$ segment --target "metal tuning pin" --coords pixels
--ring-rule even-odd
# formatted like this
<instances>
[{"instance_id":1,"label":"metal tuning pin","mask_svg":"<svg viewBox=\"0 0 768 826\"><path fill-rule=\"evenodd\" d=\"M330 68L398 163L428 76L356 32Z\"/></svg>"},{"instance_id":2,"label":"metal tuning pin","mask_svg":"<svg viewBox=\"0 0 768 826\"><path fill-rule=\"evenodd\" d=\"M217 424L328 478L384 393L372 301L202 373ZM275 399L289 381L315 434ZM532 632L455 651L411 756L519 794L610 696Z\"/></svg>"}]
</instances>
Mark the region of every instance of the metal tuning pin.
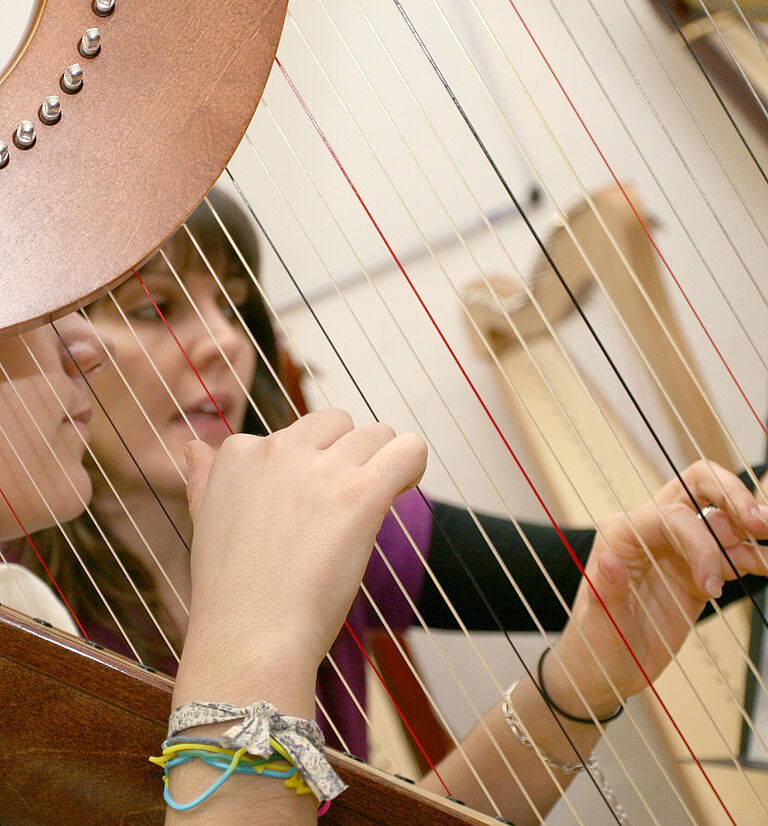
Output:
<instances>
[{"instance_id":1,"label":"metal tuning pin","mask_svg":"<svg viewBox=\"0 0 768 826\"><path fill-rule=\"evenodd\" d=\"M93 27L87 29L80 40L79 51L82 56L88 59L95 58L99 53L101 49L101 36L98 28Z\"/></svg>"},{"instance_id":2,"label":"metal tuning pin","mask_svg":"<svg viewBox=\"0 0 768 826\"><path fill-rule=\"evenodd\" d=\"M0 141L0 169L4 168L9 162L10 157L9 153L8 146L4 141Z\"/></svg>"},{"instance_id":3,"label":"metal tuning pin","mask_svg":"<svg viewBox=\"0 0 768 826\"><path fill-rule=\"evenodd\" d=\"M115 8L115 0L93 0L92 7L95 14L102 17L106 17L112 14Z\"/></svg>"},{"instance_id":4,"label":"metal tuning pin","mask_svg":"<svg viewBox=\"0 0 768 826\"><path fill-rule=\"evenodd\" d=\"M36 141L36 133L34 123L27 120L23 120L18 128L14 133L13 137L13 141L17 148L24 150L32 148Z\"/></svg>"},{"instance_id":5,"label":"metal tuning pin","mask_svg":"<svg viewBox=\"0 0 768 826\"><path fill-rule=\"evenodd\" d=\"M82 89L83 83L83 73L82 68L78 62L69 66L64 72L60 81L60 85L63 91L68 94L76 94Z\"/></svg>"},{"instance_id":6,"label":"metal tuning pin","mask_svg":"<svg viewBox=\"0 0 768 826\"><path fill-rule=\"evenodd\" d=\"M58 96L49 96L45 98L39 112L39 117L42 122L47 125L52 125L58 123L61 118L61 104Z\"/></svg>"}]
</instances>

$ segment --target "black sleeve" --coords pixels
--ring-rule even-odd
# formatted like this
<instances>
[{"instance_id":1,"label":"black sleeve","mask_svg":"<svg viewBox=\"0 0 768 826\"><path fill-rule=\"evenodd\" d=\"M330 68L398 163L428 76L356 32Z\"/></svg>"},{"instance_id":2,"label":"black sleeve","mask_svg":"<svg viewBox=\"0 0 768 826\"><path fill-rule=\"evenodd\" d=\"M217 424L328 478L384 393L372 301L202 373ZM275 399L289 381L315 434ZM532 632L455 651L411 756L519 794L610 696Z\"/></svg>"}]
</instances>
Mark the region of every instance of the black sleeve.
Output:
<instances>
[{"instance_id":1,"label":"black sleeve","mask_svg":"<svg viewBox=\"0 0 768 826\"><path fill-rule=\"evenodd\" d=\"M534 622L502 567L467 511L441 503L434 503L434 523L428 558L431 569L455 609L470 630L499 630L492 611L502 625L508 631L536 631ZM562 630L567 620L567 615L536 561L510 520L478 514L478 519L518 587L545 630ZM578 567L553 527L520 523L533 549L567 604L573 603L581 577ZM426 575L417 608L430 628L458 629L456 621L431 578ZM722 607L750 593L757 593L766 587L765 577L746 576L738 580L725 583L718 604ZM595 534L592 529L564 529L563 533L581 563L586 562ZM709 616L714 610L708 603L701 618ZM757 467L754 471L759 477L766 467ZM741 479L751 488L749 481L743 473ZM484 604L484 598L490 604L491 610Z\"/></svg>"},{"instance_id":2,"label":"black sleeve","mask_svg":"<svg viewBox=\"0 0 768 826\"><path fill-rule=\"evenodd\" d=\"M464 567L468 568L504 628L511 631L536 630L536 626L507 576L467 511L440 503L434 503L434 522L429 554L429 564L458 614L471 630L500 630ZM567 616L532 555L512 523L505 519L478 514L478 518L511 575L546 630L559 630L564 626ZM553 528L521 523L522 528L541 562L559 588L567 604L573 603L580 580L579 569ZM429 627L453 629L459 627L431 578L426 575L418 607ZM594 530L564 530L566 538L582 563L586 560L594 538Z\"/></svg>"}]
</instances>

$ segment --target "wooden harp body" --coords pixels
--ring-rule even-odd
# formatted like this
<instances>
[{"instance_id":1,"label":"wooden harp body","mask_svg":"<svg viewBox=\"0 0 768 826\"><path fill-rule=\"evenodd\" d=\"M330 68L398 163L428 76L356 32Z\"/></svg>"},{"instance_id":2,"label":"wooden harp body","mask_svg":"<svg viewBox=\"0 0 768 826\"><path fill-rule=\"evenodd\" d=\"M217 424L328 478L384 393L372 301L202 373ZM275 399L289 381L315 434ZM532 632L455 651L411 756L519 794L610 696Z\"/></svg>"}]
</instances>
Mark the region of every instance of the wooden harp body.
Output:
<instances>
[{"instance_id":1,"label":"wooden harp body","mask_svg":"<svg viewBox=\"0 0 768 826\"><path fill-rule=\"evenodd\" d=\"M4 298L0 311L0 326L9 335L51 319L104 293L154 251L203 197L230 158L249 122L270 70L275 73L276 96L258 111L264 138L246 147L246 154L255 153L253 180L249 180L244 159L236 157L230 166L261 223L265 213L272 213L266 223L267 289L278 279L287 282L285 269L301 283L303 274L321 269L316 260L328 260L328 270L348 275L344 289L368 331L386 353L402 346L394 341L395 332L381 321L382 315L366 316L368 299L360 297L358 283L364 283L369 273L385 272L381 283L391 305L406 309L402 324L417 347L407 358L422 358L421 343L434 334L433 327L422 319L411 289L391 286L395 279L422 268L425 258L440 262L416 285L425 288L425 303L434 310L438 324L457 324L460 289L482 270L497 269L496 259L532 272L541 265L540 253L493 172L489 172L488 159L477 147L461 116L456 114L448 94L415 42L405 50L403 70L391 69L369 85L362 55L338 45L338 53L329 60L338 84L360 72L359 87L342 93L377 106L386 101L389 88L402 84L400 101L409 101L410 74L418 62L418 72L431 73L417 94L421 102L410 111L404 102L404 122L424 117L433 134L420 145L421 133L404 134L376 116L359 146L373 157L381 157L386 173L367 159L353 158L342 171L327 150L356 129L360 112L350 112L344 103L335 108L316 103L313 94L302 94L313 76L325 84L323 45L356 36L355 30L341 32L319 14L302 7L286 26L288 36L281 48L280 76L272 64L286 10L284 2L238 2L214 6L207 0L144 4L120 2L113 16L97 20L86 0L46 0L31 38L0 86L0 137L9 144L9 164L0 171L0 286ZM145 759L162 738L169 702L169 681L75 641L60 642L41 626L4 612L0 635L0 686L4 733L0 741L0 820L4 825L61 822L61 810L78 800L89 814L76 816L79 822L154 823L163 818L159 779ZM450 67L443 79L466 105L466 116L471 122L476 115L468 101L495 84L497 109L511 108L504 119L480 132L493 135L486 148L492 160L500 151L502 172L508 177L539 236L546 237L550 230L549 215L526 196L542 162L554 170L544 181L547 199L552 197L558 213L568 219L568 208L576 200L575 191L558 188L568 169L556 150L524 158L534 166L534 173L513 171L520 158L510 148L519 136L523 145L537 149L545 129L520 136L515 128L519 101L504 101L506 84L516 82L514 74L505 75L519 49L521 66L539 59L514 11L498 11L485 24L477 9L450 8L449 24L442 24L442 3L437 3L433 17L421 19L413 8L415 30L434 25L440 32L430 44L439 68L443 52ZM405 782L384 780L382 775L342 756L334 758L353 788L332 807L325 823L492 823L493 819L467 811L453 802L422 797ZM457 410L467 422L468 446L461 445L450 427L438 434L448 415L440 413L428 426L436 435L435 452L471 453L474 442L487 454L491 477L504 477L500 499L516 513L541 521L530 492L506 483L511 475L508 456L502 460L495 434L473 406L477 402L464 387L449 397L445 408ZM417 177L413 169L429 166L432 142L444 137L459 166L465 166L470 179L477 174L478 194L467 195L457 182L439 192L447 173L438 167L422 201L413 200L418 231L400 229L408 209L395 213L396 196L377 187L380 175ZM648 289L656 303L671 292L669 270L721 271L733 264L731 252L714 251L715 265L701 265L681 249L689 243L676 223L687 210L673 188L682 171L676 172L661 183L667 200L657 195L652 177L634 181L645 193L653 191L648 206L664 225L675 225L669 233L675 245L668 269L657 264L665 287ZM676 425L662 426L664 440L686 443L672 450L678 459L694 456L704 434L705 448L717 441L718 459L736 467L755 462L758 443L763 437L752 420L742 427L746 445L722 435L717 415L708 413L681 438ZM701 380L701 364L717 363L716 412L726 406L725 422L729 431L738 431L747 414L722 375L725 370L711 353L700 329L685 315L687 330L671 335L678 343L688 336L700 361L693 374ZM346 223L323 219L305 238L294 227L293 205L308 203L307 209L356 210L352 224L365 240L337 259L322 249L323 235L331 246L340 245ZM383 401L376 413L402 427L414 427L408 408L412 397L432 414L442 390L442 375L456 368L439 343L441 355L428 369L440 385L432 394L423 378L404 403ZM765 218L765 195L754 181L755 175L728 138L718 134L731 154L723 162L758 229L749 232L760 237ZM278 302L298 350L309 354L305 367L310 370L325 344L319 344L322 335L309 323L307 311L280 286ZM270 154L279 140L285 141L277 151L289 158L297 156L297 144L306 139L315 162L323 152L325 160L317 164L318 180L292 191L292 183L306 172L303 161L287 162L284 183L275 183L270 171ZM387 44L410 35L408 25L397 35L398 11L393 5L392 17L379 16L381 8L354 18L361 30L362 51L375 49L377 31ZM603 133L611 143L612 157L629 154L627 133L635 133L631 114L642 106L642 96L631 84L631 76L619 58L613 58L616 70L627 74L630 91L619 113L629 119ZM643 284L643 268L658 257L647 238L631 250L627 277L633 285L621 311L632 317L634 304L646 301L634 278ZM563 22L551 4L536 20L537 33L557 29L558 35L541 47L545 51L582 42L574 19ZM353 323L341 319L338 309L327 310L330 326L341 328L341 352L365 375L370 356L361 338L346 337ZM683 789L673 793L689 822L718 823L723 819L716 804L709 799L697 809L689 800L699 792ZM718 227L702 204L713 204L707 181L702 181L706 199L686 177L685 189L695 204L691 245L705 246L695 224ZM583 177L589 179L588 193L604 186L611 178L592 148L587 161L582 146L572 148ZM699 399L687 410L695 391L673 377L671 381L689 389L665 401L677 411L653 414L659 419L683 417L684 427L701 413ZM325 368L332 403L365 412L365 406L347 390L345 374ZM547 116L561 142L568 144L580 127L566 104ZM592 95L601 102L584 118L591 122L613 117L601 94L616 102L616 88L601 89L591 73L586 74ZM103 47L98 57L89 61L78 54L77 45L85 27L99 25ZM40 123L37 114L44 97L59 93L62 100L62 121L50 127ZM62 71L74 62L82 63L83 90L67 96L58 87ZM25 118L35 123L38 139L33 149L21 150L12 143L12 133ZM742 285L734 302L747 312L746 329L754 329L761 314L757 299ZM629 427L640 455L652 455L655 472L666 478L670 472L659 464L655 449L633 421ZM588 241L586 255L593 243L614 251L596 257L613 269L616 255L612 233L603 231L601 239ZM728 210L740 210L739 199L730 192L715 212L726 227L733 225ZM651 366L689 357L669 354L675 346L663 343L665 331L658 332L662 356L650 354ZM471 205L453 215L449 208L444 222L430 222L429 216L445 201ZM447 491L453 468L449 461L445 472L430 482L438 496L452 497ZM336 287L319 286L309 278L307 285L317 307L322 309L327 293ZM494 345L493 331L478 323L486 352L506 349ZM583 367L589 374L595 354L579 335L575 350L584 345ZM415 150L392 162L387 153L400 140ZM735 256L753 270L761 254L752 248ZM605 407L618 406L626 416L626 402L617 400L615 386L606 391ZM632 43L631 20L627 15L616 23L618 33ZM661 310L661 317L688 313L680 296L672 298L673 310ZM476 87L463 88L464 78L472 75L472 58L481 66ZM654 811L652 799L644 804L653 814L647 822L669 823L669 813ZM514 35L495 52L494 28L505 33L515 27ZM294 268L284 249L311 248L307 258L298 258ZM576 247L565 249L563 271L570 279L568 264L582 255ZM458 52L450 52L451 26L458 26L463 44ZM722 300L708 281L702 287L705 303ZM406 387L416 368L409 365L400 369L398 380ZM316 46L306 46L304 27L316 26ZM619 163L615 173L620 184L627 175L640 175ZM649 21L650 15L639 15L651 37L662 37ZM459 252L449 250L444 263L440 255L446 235ZM607 28L598 27L585 35L606 38L612 22L606 21ZM289 125L303 119L299 131L282 133L281 118ZM669 769L663 783L674 786L685 782ZM606 481L590 469L586 474L603 492ZM483 249L484 239L493 244L498 230L501 252ZM495 482L479 482L484 492L470 494L470 498L482 499ZM456 287L452 278L442 283L446 269L465 283ZM517 320L513 312L501 312L501 325ZM477 376L488 368L478 360L469 370ZM370 186L348 187L360 177L374 181ZM624 502L620 494L618 507L635 505L633 492ZM762 801L757 809L766 812L763 792L748 791ZM496 379L480 376L487 394ZM714 162L706 158L696 170L712 170ZM508 250L527 245L523 259ZM640 796L653 798L653 780ZM686 75L689 88L701 91L697 81ZM502 430L514 430L512 419L503 419ZM700 393L716 378L705 375ZM625 347L624 333L606 332L621 340L620 346ZM531 82L540 91L547 82L541 78ZM653 147L661 134L653 131L648 140ZM323 404L323 393L315 389L315 403ZM605 372L598 368L596 382L606 381ZM536 13L532 8L521 8L523 18ZM465 341L460 359L471 358ZM300 53L306 49L307 66L301 67ZM366 388L376 396L377 378ZM387 64L387 50L382 46L381 64ZM697 290L696 277L683 285ZM624 357L631 370L637 356ZM572 369L559 360L554 370ZM491 405L499 411L504 408L497 398ZM295 83L299 93L291 98L290 87ZM525 444L516 444L527 461ZM358 14L350 2L344 12ZM662 44L663 55L671 54L668 44ZM614 465L610 470L615 475L625 472ZM554 86L543 94L560 95ZM546 486L545 471L539 472L540 482ZM653 83L655 77L642 77L642 83ZM622 201L622 214L633 211ZM554 488L564 483L558 479L549 482ZM626 237L618 246L626 254ZM734 761L719 754L711 759ZM589 96L576 95L578 105ZM369 218L385 215L373 225ZM611 299L621 305L622 299L614 294ZM683 759L674 754L666 763ZM439 111L427 111L433 101ZM642 345L652 352L653 341ZM490 302L498 315L498 301ZM612 822L611 812L600 814ZM657 162L670 163L666 155ZM764 386L757 393L764 400ZM757 363L750 354L749 366ZM653 156L646 163L653 169ZM311 120L321 121L316 129Z\"/></svg>"}]
</instances>

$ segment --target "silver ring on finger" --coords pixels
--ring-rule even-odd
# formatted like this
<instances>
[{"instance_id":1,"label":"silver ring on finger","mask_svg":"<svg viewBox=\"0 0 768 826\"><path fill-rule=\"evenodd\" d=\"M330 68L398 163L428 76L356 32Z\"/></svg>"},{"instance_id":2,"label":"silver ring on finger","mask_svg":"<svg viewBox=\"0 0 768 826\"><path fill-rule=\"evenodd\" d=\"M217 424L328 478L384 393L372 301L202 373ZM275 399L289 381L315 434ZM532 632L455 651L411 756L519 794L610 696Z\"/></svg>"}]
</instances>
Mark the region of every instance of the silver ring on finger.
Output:
<instances>
[{"instance_id":1,"label":"silver ring on finger","mask_svg":"<svg viewBox=\"0 0 768 826\"><path fill-rule=\"evenodd\" d=\"M718 510L717 506L713 504L708 504L700 510L700 512L696 515L701 519L705 519L709 515L714 512Z\"/></svg>"}]
</instances>

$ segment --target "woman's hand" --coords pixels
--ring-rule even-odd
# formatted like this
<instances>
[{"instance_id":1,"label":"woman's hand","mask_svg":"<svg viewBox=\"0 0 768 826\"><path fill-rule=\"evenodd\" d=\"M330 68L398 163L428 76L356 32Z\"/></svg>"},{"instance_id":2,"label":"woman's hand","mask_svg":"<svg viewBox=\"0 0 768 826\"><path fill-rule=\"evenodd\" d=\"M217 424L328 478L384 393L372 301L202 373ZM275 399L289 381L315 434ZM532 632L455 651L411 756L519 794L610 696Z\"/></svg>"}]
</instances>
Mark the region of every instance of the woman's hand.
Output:
<instances>
[{"instance_id":1,"label":"woman's hand","mask_svg":"<svg viewBox=\"0 0 768 826\"><path fill-rule=\"evenodd\" d=\"M547 657L543 681L556 703L562 697L563 709L578 716L588 716L558 664L558 658L575 677L597 716L606 716L618 707L618 701L585 645L580 629L624 698L646 688L647 682L607 615L606 608L652 681L662 672L680 646L709 598L720 596L723 581L737 577L709 530L715 533L738 573L768 574L768 549L753 545L749 537L768 538L768 508L760 506L738 478L714 464L701 461L681 474L701 510L711 503L718 507L702 521L678 479L666 484L654 499L632 512L610 516L601 524L586 569L589 582L582 582L573 611L573 616L556 648L558 656Z\"/></svg>"},{"instance_id":2,"label":"woman's hand","mask_svg":"<svg viewBox=\"0 0 768 826\"><path fill-rule=\"evenodd\" d=\"M264 698L280 704L280 686L258 680L268 669L274 682L298 681L314 689L314 673L336 637L358 589L378 531L395 495L418 483L426 463L426 445L415 433L397 436L387 425L375 424L355 429L347 413L332 409L309 414L287 428L264 438L240 434L228 438L217 453L199 441L190 443L188 495L194 527L190 624L177 687L178 696L190 673L199 692L201 673L206 673L207 696L230 702L238 702L215 672L224 668L231 683L232 671L253 673L256 684L243 689L242 703Z\"/></svg>"}]
</instances>

